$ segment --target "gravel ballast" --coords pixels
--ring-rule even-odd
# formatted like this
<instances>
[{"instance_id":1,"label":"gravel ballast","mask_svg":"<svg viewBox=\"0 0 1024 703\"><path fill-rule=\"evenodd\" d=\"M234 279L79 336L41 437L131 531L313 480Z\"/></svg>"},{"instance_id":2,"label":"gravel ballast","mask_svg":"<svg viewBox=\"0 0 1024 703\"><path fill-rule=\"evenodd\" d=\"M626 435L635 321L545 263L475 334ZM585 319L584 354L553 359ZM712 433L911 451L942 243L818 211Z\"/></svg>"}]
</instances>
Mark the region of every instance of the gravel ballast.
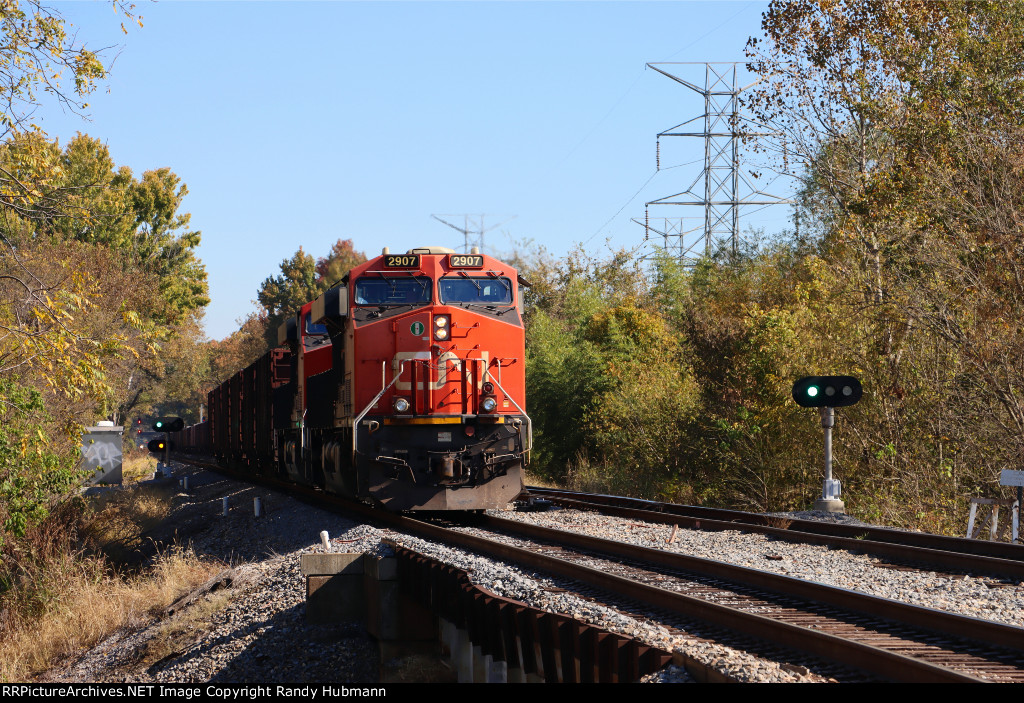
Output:
<instances>
[{"instance_id":1,"label":"gravel ballast","mask_svg":"<svg viewBox=\"0 0 1024 703\"><path fill-rule=\"evenodd\" d=\"M304 615L305 582L298 565L301 553L322 552L318 536L323 529L329 533L333 551L385 553L384 537L468 571L474 582L495 593L634 637L666 650L682 652L743 682L821 682L831 680L829 671L816 671L812 662L772 660L703 639L702 635L649 617L635 619L567 591L567 584L491 561L448 546L362 524L260 487L247 486L201 469L174 464L175 481L188 475L191 486L175 495L175 509L167 524L182 542L190 543L198 554L220 559L232 567L230 587L209 595L222 603L186 638L176 639L169 653L154 663L140 655L164 628L189 615L190 607L133 631L116 633L98 646L40 677L41 682L331 682L368 685L381 680L376 646L359 623L310 625ZM556 509L542 513L503 511L498 516L756 568L934 608L1024 627L1024 585L995 583L993 579L881 568L873 557L813 545L793 544L760 534L679 529L668 544L673 527L573 510ZM665 682L689 681L684 670L673 666L650 679ZM265 515L253 517L252 500L261 497ZM221 498L229 497L229 516L221 516Z\"/></svg>"}]
</instances>

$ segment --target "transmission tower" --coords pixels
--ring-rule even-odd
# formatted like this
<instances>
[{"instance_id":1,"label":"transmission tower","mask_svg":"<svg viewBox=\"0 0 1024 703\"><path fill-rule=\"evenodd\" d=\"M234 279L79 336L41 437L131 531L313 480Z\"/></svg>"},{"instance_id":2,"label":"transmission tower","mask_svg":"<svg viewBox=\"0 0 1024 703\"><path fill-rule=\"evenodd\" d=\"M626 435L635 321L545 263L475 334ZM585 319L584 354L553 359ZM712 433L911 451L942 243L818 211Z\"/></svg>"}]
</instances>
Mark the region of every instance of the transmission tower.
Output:
<instances>
[{"instance_id":1,"label":"transmission tower","mask_svg":"<svg viewBox=\"0 0 1024 703\"><path fill-rule=\"evenodd\" d=\"M792 201L764 192L755 185L741 166L740 143L744 138L767 136L771 132L755 132L741 126L738 95L758 82L738 87L737 62L727 63L651 63L647 66L695 92L704 98L704 113L659 133L657 137L657 167L660 172L660 141L662 137L682 137L701 138L704 142L703 168L685 190L645 203L645 221L633 220L645 227L645 241L661 241L660 248L683 262L724 250L736 253L740 239L740 208L775 205ZM663 218L661 228L651 223L649 207L665 205L693 206L703 208L702 217L685 218ZM704 75L703 87L676 74L685 71L684 66L702 66Z\"/></svg>"},{"instance_id":2,"label":"transmission tower","mask_svg":"<svg viewBox=\"0 0 1024 703\"><path fill-rule=\"evenodd\" d=\"M461 233L464 239L463 253L470 253L473 247L477 247L480 252L485 252L484 237L486 232L495 229L514 217L509 217L496 224L484 227L486 214L473 215L467 214L456 215L444 214L440 215L432 214L431 217ZM459 218L463 218L463 225L460 226L444 218Z\"/></svg>"}]
</instances>

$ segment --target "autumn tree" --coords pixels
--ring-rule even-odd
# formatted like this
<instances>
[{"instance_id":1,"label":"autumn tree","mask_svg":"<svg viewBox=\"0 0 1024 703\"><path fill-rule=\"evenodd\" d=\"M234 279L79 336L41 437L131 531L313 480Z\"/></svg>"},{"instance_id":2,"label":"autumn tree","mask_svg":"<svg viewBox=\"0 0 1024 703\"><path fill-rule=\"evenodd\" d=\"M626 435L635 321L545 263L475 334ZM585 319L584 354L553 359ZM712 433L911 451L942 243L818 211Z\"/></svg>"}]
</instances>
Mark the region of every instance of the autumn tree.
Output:
<instances>
[{"instance_id":1,"label":"autumn tree","mask_svg":"<svg viewBox=\"0 0 1024 703\"><path fill-rule=\"evenodd\" d=\"M70 486L77 457L74 441L83 419L110 407L113 392L107 364L153 350L146 324L135 307L109 297L102 270L118 271L102 253L95 269L83 264L96 248L57 235L56 219L80 215L72 188L62 186L70 172L61 161L60 149L28 121L45 100L78 114L88 107L84 100L107 73L101 56L82 45L59 13L36 0L9 1L0 5L0 135L5 141L0 147L0 406L2 410L0 448L0 518L4 535L20 536L29 524L44 517L51 502ZM130 4L115 1L113 6L129 20L138 20ZM150 278L135 276L135 292L144 299ZM9 553L4 550L0 581L8 583Z\"/></svg>"},{"instance_id":2,"label":"autumn tree","mask_svg":"<svg viewBox=\"0 0 1024 703\"><path fill-rule=\"evenodd\" d=\"M51 251L47 258L62 264L58 271L48 261L44 267L50 274L44 286L41 269L34 269L41 291L52 289L61 281L61 270L76 274L65 280L89 282L91 297L78 299L89 311L78 310L59 331L78 336L76 345L96 349L117 339L121 350L106 353L103 360L90 355L89 368L103 369L104 414L122 415L150 402L177 379L196 388L206 372L186 359L194 355L201 336L196 317L208 301L205 270L194 253L201 235L188 227L190 216L179 209L188 190L168 168L148 171L137 181L128 167L116 167L104 143L80 133L63 148L39 134L25 134L9 140L0 151L0 167L30 176L28 164L33 163L50 174L45 184L39 185L41 206L20 217L6 212L11 265L16 252L22 259L33 249ZM48 325L35 330L34 344L11 346L11 352L31 365L36 357L23 354L30 349L45 351ZM76 364L63 364L59 368L76 368ZM80 387L61 382L60 388Z\"/></svg>"},{"instance_id":3,"label":"autumn tree","mask_svg":"<svg viewBox=\"0 0 1024 703\"><path fill-rule=\"evenodd\" d=\"M351 269L367 260L366 255L354 249L354 245L351 239L338 239L332 246L328 255L317 259L315 268L318 280L324 284L325 289L338 283Z\"/></svg>"},{"instance_id":4,"label":"autumn tree","mask_svg":"<svg viewBox=\"0 0 1024 703\"><path fill-rule=\"evenodd\" d=\"M774 165L802 180L802 212L817 224L823 265L830 271L829 296L853 324L849 339L877 402L872 414L863 409L858 433L871 494L884 485L947 485L946 502L958 491L994 491L1000 467L1016 465L1024 451L1024 396L1024 338L1016 321L1024 311L1024 291L1018 283L1024 254L1020 244L1022 139L1024 8L1020 3L979 2L859 1L817 2L772 2L764 16L765 37L749 42L750 67L766 79L746 100L760 122L775 129L780 138L764 147L774 152Z\"/></svg>"},{"instance_id":5,"label":"autumn tree","mask_svg":"<svg viewBox=\"0 0 1024 703\"><path fill-rule=\"evenodd\" d=\"M246 367L258 359L268 348L266 334L268 327L266 311L261 310L249 314L246 318L238 321L241 327L223 340L209 342L207 352L209 360L209 375L204 388L207 392L224 381L231 375Z\"/></svg>"},{"instance_id":6,"label":"autumn tree","mask_svg":"<svg viewBox=\"0 0 1024 703\"><path fill-rule=\"evenodd\" d=\"M291 257L281 262L279 275L268 277L261 285L257 293L257 301L266 314L266 327L265 336L269 346L277 346L277 329L285 318L293 314L306 303L314 299L337 282L354 266L367 260L365 254L355 251L352 241L338 239L327 256L317 259L303 251L302 247Z\"/></svg>"},{"instance_id":7,"label":"autumn tree","mask_svg":"<svg viewBox=\"0 0 1024 703\"><path fill-rule=\"evenodd\" d=\"M75 34L59 12L37 0L10 0L0 6L0 30L5 40L0 52L0 122L7 129L20 128L39 105L42 92L66 109L80 113L88 107L87 97L107 74L107 69L100 55L78 42ZM115 11L141 26L141 17L135 13L133 4L116 0L112 4Z\"/></svg>"}]
</instances>

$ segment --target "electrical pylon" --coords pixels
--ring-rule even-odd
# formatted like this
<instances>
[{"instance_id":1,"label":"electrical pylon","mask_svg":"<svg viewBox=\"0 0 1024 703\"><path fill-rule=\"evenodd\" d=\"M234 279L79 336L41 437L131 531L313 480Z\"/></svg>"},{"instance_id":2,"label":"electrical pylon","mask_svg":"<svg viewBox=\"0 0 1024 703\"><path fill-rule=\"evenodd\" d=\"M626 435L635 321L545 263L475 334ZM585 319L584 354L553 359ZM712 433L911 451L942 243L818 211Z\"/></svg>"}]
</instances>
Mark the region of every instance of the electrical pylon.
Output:
<instances>
[{"instance_id":1,"label":"electrical pylon","mask_svg":"<svg viewBox=\"0 0 1024 703\"><path fill-rule=\"evenodd\" d=\"M764 207L791 202L785 198L769 194L752 182L753 177L741 165L740 142L744 139L768 136L774 133L751 131L749 122L740 116L739 95L760 80L740 88L738 84L737 62L725 63L651 63L647 66L699 94L704 100L704 113L657 134L656 166L660 170L660 138L665 137L688 137L704 139L703 169L684 191L646 202L644 221L633 220L645 227L645 242L660 238L665 252L683 262L723 251L738 252L741 209L756 206ZM691 225L687 227L685 218L663 218L664 224L660 229L650 223L649 207L667 205L703 207L702 218L690 218ZM701 86L679 75L684 66L704 66L704 82Z\"/></svg>"},{"instance_id":2,"label":"electrical pylon","mask_svg":"<svg viewBox=\"0 0 1024 703\"><path fill-rule=\"evenodd\" d=\"M496 224L486 227L484 223L486 214L473 215L469 214L454 215L446 214L438 215L433 213L431 217L463 234L464 241L463 253L470 253L472 248L477 247L481 253L485 251L484 242L485 233L500 226L516 216L509 217ZM459 218L463 218L463 226L459 226L443 218Z\"/></svg>"}]
</instances>

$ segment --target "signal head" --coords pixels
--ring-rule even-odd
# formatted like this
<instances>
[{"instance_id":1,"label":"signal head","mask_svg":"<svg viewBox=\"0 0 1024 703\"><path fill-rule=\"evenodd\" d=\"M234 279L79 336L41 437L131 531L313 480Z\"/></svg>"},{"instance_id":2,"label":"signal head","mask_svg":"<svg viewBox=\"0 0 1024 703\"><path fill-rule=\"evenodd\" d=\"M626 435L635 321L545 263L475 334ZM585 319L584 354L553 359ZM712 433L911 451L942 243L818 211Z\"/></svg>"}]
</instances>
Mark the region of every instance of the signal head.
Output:
<instances>
[{"instance_id":1,"label":"signal head","mask_svg":"<svg viewBox=\"0 0 1024 703\"><path fill-rule=\"evenodd\" d=\"M184 430L184 423L181 417L162 417L155 420L153 426L153 431L168 432L174 432Z\"/></svg>"},{"instance_id":2,"label":"signal head","mask_svg":"<svg viewBox=\"0 0 1024 703\"><path fill-rule=\"evenodd\" d=\"M850 376L808 376L800 379L793 384L792 397L797 404L803 407L841 407L856 404L861 398L863 393L861 384L857 378Z\"/></svg>"}]
</instances>

